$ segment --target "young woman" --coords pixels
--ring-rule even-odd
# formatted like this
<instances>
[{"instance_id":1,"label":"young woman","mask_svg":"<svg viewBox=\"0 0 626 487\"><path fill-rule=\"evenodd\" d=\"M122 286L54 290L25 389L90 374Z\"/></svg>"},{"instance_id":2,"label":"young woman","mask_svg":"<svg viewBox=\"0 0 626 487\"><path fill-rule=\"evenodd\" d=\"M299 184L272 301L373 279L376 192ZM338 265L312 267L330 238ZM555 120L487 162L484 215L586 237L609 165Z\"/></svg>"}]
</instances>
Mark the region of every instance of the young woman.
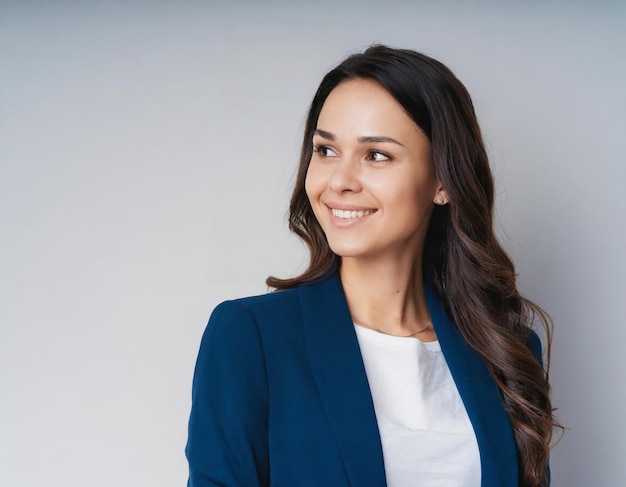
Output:
<instances>
[{"instance_id":1,"label":"young woman","mask_svg":"<svg viewBox=\"0 0 626 487\"><path fill-rule=\"evenodd\" d=\"M324 77L311 105L306 124L299 170L290 208L290 227L310 248L310 267L296 279L267 279L278 292L223 303L214 310L203 338L195 372L187 454L190 466L189 486L303 486L476 487L540 486L548 484L548 458L553 426L548 378L541 362L541 344L531 328L535 319L548 327L548 318L537 306L520 296L516 287L514 266L497 241L493 229L493 181L470 96L451 71L436 60L412 51L375 46L348 58Z\"/></svg>"}]
</instances>

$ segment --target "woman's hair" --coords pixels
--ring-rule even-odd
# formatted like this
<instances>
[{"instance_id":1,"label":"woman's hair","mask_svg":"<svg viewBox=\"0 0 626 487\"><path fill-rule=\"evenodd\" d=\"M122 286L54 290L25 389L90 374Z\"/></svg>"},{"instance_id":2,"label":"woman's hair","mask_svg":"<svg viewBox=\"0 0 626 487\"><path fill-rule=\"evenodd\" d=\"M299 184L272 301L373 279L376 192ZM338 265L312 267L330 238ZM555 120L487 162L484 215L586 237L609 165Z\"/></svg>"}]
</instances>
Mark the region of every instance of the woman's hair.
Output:
<instances>
[{"instance_id":1,"label":"woman's hair","mask_svg":"<svg viewBox=\"0 0 626 487\"><path fill-rule=\"evenodd\" d=\"M552 413L548 375L531 350L532 324L537 320L544 326L547 337L546 355L549 359L551 321L543 310L520 295L517 289L514 265L499 243L493 229L494 188L492 175L471 99L465 87L446 66L427 56L413 51L374 45L362 53L350 56L324 77L314 97L307 117L298 173L290 205L289 228L307 244L310 252L309 268L298 277L289 279L267 278L267 285L277 289L287 289L315 279L328 272L336 257L328 245L325 235L315 217L305 190L305 180L313 149L312 139L323 104L332 90L344 81L356 79L373 80L388 91L429 138L432 148L432 163L435 174L447 193L448 205L434 207L426 238L423 257L423 270L437 291L462 336L481 356L500 389L504 406L512 422L520 466L520 486L527 487L544 485L553 429L559 426Z\"/></svg>"}]
</instances>

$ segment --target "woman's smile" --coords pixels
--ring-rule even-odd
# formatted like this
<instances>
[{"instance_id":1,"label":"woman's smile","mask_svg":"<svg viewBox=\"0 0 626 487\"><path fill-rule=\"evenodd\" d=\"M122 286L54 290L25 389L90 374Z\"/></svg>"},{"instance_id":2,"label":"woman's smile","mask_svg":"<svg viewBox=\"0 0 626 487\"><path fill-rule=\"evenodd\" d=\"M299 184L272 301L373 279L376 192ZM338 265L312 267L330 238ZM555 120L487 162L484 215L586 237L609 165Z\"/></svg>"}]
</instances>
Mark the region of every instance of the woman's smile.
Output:
<instances>
[{"instance_id":1,"label":"woman's smile","mask_svg":"<svg viewBox=\"0 0 626 487\"><path fill-rule=\"evenodd\" d=\"M340 219L352 219L361 218L369 215L374 212L370 210L364 210L366 211L361 210L355 211L357 210L352 210L331 209L332 215Z\"/></svg>"},{"instance_id":2,"label":"woman's smile","mask_svg":"<svg viewBox=\"0 0 626 487\"><path fill-rule=\"evenodd\" d=\"M351 228L368 220L368 217L374 214L377 210L376 208L372 208L353 205L349 205L333 203L325 203L330 214L330 223L336 227L344 229Z\"/></svg>"}]
</instances>

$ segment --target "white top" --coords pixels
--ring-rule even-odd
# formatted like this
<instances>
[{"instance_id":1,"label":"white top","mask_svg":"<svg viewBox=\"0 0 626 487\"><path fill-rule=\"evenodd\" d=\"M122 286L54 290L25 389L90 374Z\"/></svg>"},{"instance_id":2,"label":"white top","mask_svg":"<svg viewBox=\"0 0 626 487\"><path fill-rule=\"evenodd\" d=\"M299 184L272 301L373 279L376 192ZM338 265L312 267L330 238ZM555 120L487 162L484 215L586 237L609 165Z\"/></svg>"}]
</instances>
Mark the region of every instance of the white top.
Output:
<instances>
[{"instance_id":1,"label":"white top","mask_svg":"<svg viewBox=\"0 0 626 487\"><path fill-rule=\"evenodd\" d=\"M395 337L355 325L357 335L373 399L381 439L388 487L480 487L481 478L479 450L473 429L438 342L422 342L415 338Z\"/></svg>"}]
</instances>

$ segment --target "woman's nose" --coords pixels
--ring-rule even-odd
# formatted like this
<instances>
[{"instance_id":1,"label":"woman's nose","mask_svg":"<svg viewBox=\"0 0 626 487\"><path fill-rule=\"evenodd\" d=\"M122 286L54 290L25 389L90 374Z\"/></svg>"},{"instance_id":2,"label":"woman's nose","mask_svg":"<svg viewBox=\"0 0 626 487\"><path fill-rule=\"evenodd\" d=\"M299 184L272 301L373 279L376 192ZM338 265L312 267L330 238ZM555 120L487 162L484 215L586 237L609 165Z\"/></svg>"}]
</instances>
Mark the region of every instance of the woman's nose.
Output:
<instances>
[{"instance_id":1,"label":"woman's nose","mask_svg":"<svg viewBox=\"0 0 626 487\"><path fill-rule=\"evenodd\" d=\"M361 187L360 176L360 169L358 161L347 158L338 161L328 183L328 188L337 193L342 193L350 191L355 192L360 191Z\"/></svg>"}]
</instances>

